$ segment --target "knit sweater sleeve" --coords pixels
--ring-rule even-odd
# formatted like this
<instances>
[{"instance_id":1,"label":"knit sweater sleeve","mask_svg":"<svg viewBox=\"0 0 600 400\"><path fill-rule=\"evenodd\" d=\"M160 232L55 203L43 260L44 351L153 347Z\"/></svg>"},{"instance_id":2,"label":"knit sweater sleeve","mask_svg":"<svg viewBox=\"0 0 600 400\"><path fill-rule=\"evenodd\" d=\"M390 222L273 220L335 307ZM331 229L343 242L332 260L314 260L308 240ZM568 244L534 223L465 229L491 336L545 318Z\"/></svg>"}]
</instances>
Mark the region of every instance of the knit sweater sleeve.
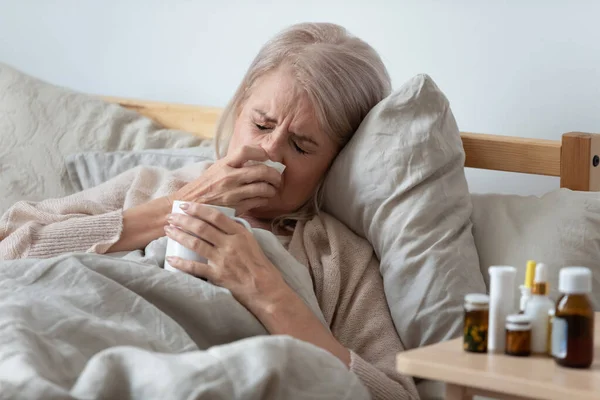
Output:
<instances>
[{"instance_id":1,"label":"knit sweater sleeve","mask_svg":"<svg viewBox=\"0 0 600 400\"><path fill-rule=\"evenodd\" d=\"M198 177L208 164L198 163L174 171L153 167L138 167L127 171L100 185L63 198L34 202L20 201L9 209L0 219L0 259L35 258L46 258L69 252L87 252L104 253L119 240L123 226L123 210L172 193L194 178Z\"/></svg>"},{"instance_id":2,"label":"knit sweater sleeve","mask_svg":"<svg viewBox=\"0 0 600 400\"><path fill-rule=\"evenodd\" d=\"M122 210L126 194L134 179L135 171L130 170L96 187L85 190L63 198L50 199L39 202L20 201L11 207L0 219L0 259L35 258L45 258L67 252L87 251L104 252L119 239L122 226Z\"/></svg>"},{"instance_id":3,"label":"knit sweater sleeve","mask_svg":"<svg viewBox=\"0 0 600 400\"><path fill-rule=\"evenodd\" d=\"M375 400L401 399L399 400L419 399L414 380L410 377L398 373L395 368L395 355L404 349L395 329L385 297L382 278L379 272L377 259L373 257L372 261L364 271L360 280L356 281L352 296L343 296L337 310L341 314L332 327L332 331L341 343L351 350L351 361L350 368L361 380L370 391Z\"/></svg>"}]
</instances>

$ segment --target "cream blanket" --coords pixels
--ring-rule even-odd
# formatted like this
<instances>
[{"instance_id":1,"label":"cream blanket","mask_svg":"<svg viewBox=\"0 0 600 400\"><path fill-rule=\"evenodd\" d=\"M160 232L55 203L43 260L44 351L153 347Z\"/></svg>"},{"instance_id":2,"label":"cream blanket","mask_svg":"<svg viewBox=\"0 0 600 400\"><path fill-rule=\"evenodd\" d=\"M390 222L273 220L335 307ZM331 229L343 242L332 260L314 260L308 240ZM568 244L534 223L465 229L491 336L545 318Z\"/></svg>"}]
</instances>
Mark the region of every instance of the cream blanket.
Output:
<instances>
[{"instance_id":1,"label":"cream blanket","mask_svg":"<svg viewBox=\"0 0 600 400\"><path fill-rule=\"evenodd\" d=\"M370 398L367 389L338 359L321 349L289 337L269 336L258 320L234 299L229 291L185 274L168 272L158 267L163 263L165 238L152 243L145 251L106 256L93 254L72 254L41 260L30 259L2 262L0 266L0 394L2 398L35 399L216 399L355 399ZM291 257L271 233L257 229L255 233L272 262L279 266L287 282L324 323L313 291L308 270Z\"/></svg>"}]
</instances>

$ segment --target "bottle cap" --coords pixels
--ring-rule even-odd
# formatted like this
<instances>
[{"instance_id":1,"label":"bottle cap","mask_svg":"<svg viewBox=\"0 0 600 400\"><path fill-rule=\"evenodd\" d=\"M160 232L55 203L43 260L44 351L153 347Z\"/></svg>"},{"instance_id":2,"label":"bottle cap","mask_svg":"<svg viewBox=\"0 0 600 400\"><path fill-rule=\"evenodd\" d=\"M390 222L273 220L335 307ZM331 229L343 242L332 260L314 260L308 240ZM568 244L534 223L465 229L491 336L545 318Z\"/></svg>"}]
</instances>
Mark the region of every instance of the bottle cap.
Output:
<instances>
[{"instance_id":1,"label":"bottle cap","mask_svg":"<svg viewBox=\"0 0 600 400\"><path fill-rule=\"evenodd\" d=\"M531 330L531 319L529 316L521 314L514 314L506 316L505 328L512 331L516 331Z\"/></svg>"},{"instance_id":2,"label":"bottle cap","mask_svg":"<svg viewBox=\"0 0 600 400\"><path fill-rule=\"evenodd\" d=\"M548 269L546 264L542 263L538 263L536 267L535 272L534 284L532 288L532 294L537 295L548 295Z\"/></svg>"},{"instance_id":3,"label":"bottle cap","mask_svg":"<svg viewBox=\"0 0 600 400\"><path fill-rule=\"evenodd\" d=\"M534 276L536 268L536 262L532 260L528 260L527 263L525 280L524 284L526 288L530 288L533 286L534 280Z\"/></svg>"},{"instance_id":4,"label":"bottle cap","mask_svg":"<svg viewBox=\"0 0 600 400\"><path fill-rule=\"evenodd\" d=\"M592 288L592 274L590 269L585 267L563 267L559 273L559 292L567 294L586 294L591 292Z\"/></svg>"},{"instance_id":5,"label":"bottle cap","mask_svg":"<svg viewBox=\"0 0 600 400\"><path fill-rule=\"evenodd\" d=\"M476 305L485 305L489 304L489 296L485 294L473 293L465 295L465 303L468 303Z\"/></svg>"},{"instance_id":6,"label":"bottle cap","mask_svg":"<svg viewBox=\"0 0 600 400\"><path fill-rule=\"evenodd\" d=\"M490 266L488 269L490 278L489 289L489 294L491 301L490 307L494 308L494 304L512 304L514 300L514 291L516 272L516 268L512 266Z\"/></svg>"},{"instance_id":7,"label":"bottle cap","mask_svg":"<svg viewBox=\"0 0 600 400\"><path fill-rule=\"evenodd\" d=\"M544 283L548 282L548 275L547 268L546 264L542 263L538 263L535 268L535 274L534 283Z\"/></svg>"},{"instance_id":8,"label":"bottle cap","mask_svg":"<svg viewBox=\"0 0 600 400\"><path fill-rule=\"evenodd\" d=\"M506 279L514 278L514 276L516 273L516 268L512 266L490 266L488 269L489 274L491 278Z\"/></svg>"},{"instance_id":9,"label":"bottle cap","mask_svg":"<svg viewBox=\"0 0 600 400\"><path fill-rule=\"evenodd\" d=\"M511 314L506 317L506 322L508 323L523 324L527 324L531 323L531 319L529 316L522 314Z\"/></svg>"}]
</instances>

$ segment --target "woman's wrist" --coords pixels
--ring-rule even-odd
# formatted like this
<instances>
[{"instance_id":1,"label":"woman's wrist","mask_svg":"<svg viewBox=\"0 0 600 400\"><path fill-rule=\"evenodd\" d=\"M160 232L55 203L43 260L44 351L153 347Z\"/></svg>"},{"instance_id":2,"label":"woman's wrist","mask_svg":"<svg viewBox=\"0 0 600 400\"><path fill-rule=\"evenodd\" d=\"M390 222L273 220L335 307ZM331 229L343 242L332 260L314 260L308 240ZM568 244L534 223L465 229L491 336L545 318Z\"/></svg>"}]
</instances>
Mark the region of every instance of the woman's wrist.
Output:
<instances>
[{"instance_id":1,"label":"woman's wrist","mask_svg":"<svg viewBox=\"0 0 600 400\"><path fill-rule=\"evenodd\" d=\"M282 305L292 303L296 301L297 296L293 290L281 278L281 283L268 287L261 293L254 292L252 295L248 295L246 299L239 298L238 300L256 316L260 319L265 318L269 318L270 314L280 311Z\"/></svg>"},{"instance_id":2,"label":"woman's wrist","mask_svg":"<svg viewBox=\"0 0 600 400\"><path fill-rule=\"evenodd\" d=\"M143 248L152 241L164 235L164 228L167 216L171 211L171 207L168 197L161 197L140 205L128 209L123 212L123 229L119 239L107 252L128 251L136 250Z\"/></svg>"},{"instance_id":3,"label":"woman's wrist","mask_svg":"<svg viewBox=\"0 0 600 400\"><path fill-rule=\"evenodd\" d=\"M349 368L351 360L350 351L341 344L337 340L303 301L289 286L275 291L268 298L263 300L262 305L251 310L271 335L288 335L317 346L329 352L338 358Z\"/></svg>"}]
</instances>

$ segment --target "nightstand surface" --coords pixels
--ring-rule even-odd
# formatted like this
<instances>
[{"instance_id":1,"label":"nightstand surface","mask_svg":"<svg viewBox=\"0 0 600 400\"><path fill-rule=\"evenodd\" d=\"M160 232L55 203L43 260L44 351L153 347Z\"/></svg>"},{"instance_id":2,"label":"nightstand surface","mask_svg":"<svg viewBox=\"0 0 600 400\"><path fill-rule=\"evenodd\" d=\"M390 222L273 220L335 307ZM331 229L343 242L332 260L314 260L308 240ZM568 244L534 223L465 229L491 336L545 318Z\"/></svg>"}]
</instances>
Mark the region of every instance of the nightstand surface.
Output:
<instances>
[{"instance_id":1,"label":"nightstand surface","mask_svg":"<svg viewBox=\"0 0 600 400\"><path fill-rule=\"evenodd\" d=\"M594 361L590 369L585 370L560 367L549 357L513 357L500 354L479 354L465 352L462 348L462 338L448 341L397 354L397 370L403 374L426 379L447 382L448 386L446 398L451 399L460 399L467 398L475 394L498 396L502 398L574 400L600 400L600 313L595 313Z\"/></svg>"}]
</instances>

